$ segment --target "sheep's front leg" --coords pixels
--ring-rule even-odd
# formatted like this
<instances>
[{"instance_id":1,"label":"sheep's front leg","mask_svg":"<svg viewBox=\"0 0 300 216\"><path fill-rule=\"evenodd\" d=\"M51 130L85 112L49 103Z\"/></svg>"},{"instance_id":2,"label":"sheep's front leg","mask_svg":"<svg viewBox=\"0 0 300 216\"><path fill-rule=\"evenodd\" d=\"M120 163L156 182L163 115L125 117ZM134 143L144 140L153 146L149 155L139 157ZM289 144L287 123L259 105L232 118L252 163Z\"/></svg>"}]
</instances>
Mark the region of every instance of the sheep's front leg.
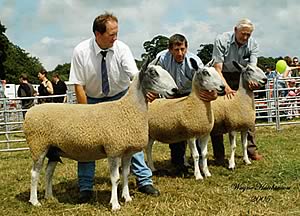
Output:
<instances>
[{"instance_id":1,"label":"sheep's front leg","mask_svg":"<svg viewBox=\"0 0 300 216\"><path fill-rule=\"evenodd\" d=\"M45 157L45 156L47 152L44 152L40 157L38 160L33 162L33 166L31 172L31 187L30 198L29 202L33 205L35 206L39 206L41 205L39 201L38 202L37 193L37 189L39 178L40 172L42 168Z\"/></svg>"},{"instance_id":2,"label":"sheep's front leg","mask_svg":"<svg viewBox=\"0 0 300 216\"><path fill-rule=\"evenodd\" d=\"M53 196L52 187L52 180L54 171L58 162L56 161L48 161L47 167L46 170L46 185L45 194L45 198L49 198Z\"/></svg>"},{"instance_id":3,"label":"sheep's front leg","mask_svg":"<svg viewBox=\"0 0 300 216\"><path fill-rule=\"evenodd\" d=\"M152 149L154 141L154 138L153 140L150 136L149 139L147 147L147 160L149 168L153 171L152 172L156 171L156 170L154 166L152 155Z\"/></svg>"},{"instance_id":4,"label":"sheep's front leg","mask_svg":"<svg viewBox=\"0 0 300 216\"><path fill-rule=\"evenodd\" d=\"M199 164L199 154L196 147L196 141L194 138L192 139L187 140L190 150L191 151L194 163L194 174L196 178L196 180L202 180L203 178L200 171Z\"/></svg>"},{"instance_id":5,"label":"sheep's front leg","mask_svg":"<svg viewBox=\"0 0 300 216\"><path fill-rule=\"evenodd\" d=\"M201 164L202 170L204 174L205 177L209 177L211 176L211 172L210 174L207 163L208 152L207 148L208 144L208 141L210 136L209 134L199 139L201 151L201 158L202 156Z\"/></svg>"},{"instance_id":6,"label":"sheep's front leg","mask_svg":"<svg viewBox=\"0 0 300 216\"><path fill-rule=\"evenodd\" d=\"M133 200L132 199L130 196L129 191L128 180L128 176L130 172L130 167L132 155L130 154L131 155L127 155L122 158L122 169L123 181L122 198L126 199L125 200L125 202L129 202Z\"/></svg>"},{"instance_id":7,"label":"sheep's front leg","mask_svg":"<svg viewBox=\"0 0 300 216\"><path fill-rule=\"evenodd\" d=\"M231 150L229 162L229 166L228 168L232 170L235 169L235 158L236 142L236 132L234 131L230 132L229 133L230 148Z\"/></svg>"},{"instance_id":8,"label":"sheep's front leg","mask_svg":"<svg viewBox=\"0 0 300 216\"><path fill-rule=\"evenodd\" d=\"M242 131L241 134L242 145L243 151L243 160L247 166L248 165L251 164L251 163L248 157L247 148L248 143L247 138L247 131Z\"/></svg>"},{"instance_id":9,"label":"sheep's front leg","mask_svg":"<svg viewBox=\"0 0 300 216\"><path fill-rule=\"evenodd\" d=\"M120 209L121 207L118 201L118 196L117 191L118 185L120 181L119 170L120 162L120 158L116 157L113 158L109 157L108 160L110 172L111 181L112 185L111 199L110 202L112 206L112 210L114 211Z\"/></svg>"}]
</instances>

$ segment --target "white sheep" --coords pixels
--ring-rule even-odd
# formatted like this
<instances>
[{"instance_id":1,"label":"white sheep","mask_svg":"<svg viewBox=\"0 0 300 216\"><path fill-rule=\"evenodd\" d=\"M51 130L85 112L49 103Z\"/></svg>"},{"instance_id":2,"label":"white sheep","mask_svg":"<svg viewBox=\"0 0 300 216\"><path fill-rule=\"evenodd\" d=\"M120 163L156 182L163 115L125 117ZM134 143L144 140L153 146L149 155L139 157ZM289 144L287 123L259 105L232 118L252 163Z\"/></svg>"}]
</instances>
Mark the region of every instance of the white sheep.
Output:
<instances>
[{"instance_id":1,"label":"white sheep","mask_svg":"<svg viewBox=\"0 0 300 216\"><path fill-rule=\"evenodd\" d=\"M155 140L165 143L175 143L187 140L194 162L194 174L197 180L203 178L200 172L199 165L199 154L196 147L195 139L199 137L201 145L202 164L204 175L207 177L211 175L207 167L207 145L210 133L213 127L214 119L211 107L211 103L200 99L199 92L201 90L216 90L220 94L224 93L225 86L220 76L214 67L209 67L199 68L195 60L191 58L191 64L195 71L192 82L192 92L186 97L174 99L159 99L150 104L149 109L149 142L147 148L147 158L149 167L153 171L155 170L152 157L152 147Z\"/></svg>"},{"instance_id":2,"label":"white sheep","mask_svg":"<svg viewBox=\"0 0 300 216\"><path fill-rule=\"evenodd\" d=\"M232 62L235 66L240 72L240 80L239 87L234 97L228 98L227 96L219 97L214 101L212 101L212 107L214 114L215 121L214 123L214 127L212 131L213 134L222 134L229 133L229 137L231 150L229 162L229 169L235 169L235 162L234 158L236 146L236 133L241 131L241 136L243 151L243 159L246 164L251 164L247 152L247 131L251 128L255 127L255 119L256 117L255 112L254 95L253 90L249 90L249 82L255 82L262 86L266 84L267 78L263 71L259 67L255 66L249 64L245 67L241 65L236 62Z\"/></svg>"},{"instance_id":3,"label":"white sheep","mask_svg":"<svg viewBox=\"0 0 300 216\"><path fill-rule=\"evenodd\" d=\"M169 95L173 95L174 91L177 87L174 81L167 71L158 66L151 65L146 69L142 69L140 73L134 79L127 94L121 100L92 105L88 104L44 104L35 106L28 111L24 123L24 128L26 139L30 149L33 162L33 167L31 173L31 190L29 202L36 206L41 205L37 197L37 189L40 172L45 158L49 150L57 149L60 156L84 162L108 158L112 188L111 198L112 210L116 210L120 208L117 195L117 189L119 181L119 169L121 159L122 161L122 167L123 181L122 196L126 202L131 201L128 185L128 177L131 158L133 154L140 151L145 148L148 142L148 119L147 115L148 105L145 94L150 91L158 94ZM46 181L45 198L52 196L52 177L57 162L50 158L46 170Z\"/></svg>"}]
</instances>

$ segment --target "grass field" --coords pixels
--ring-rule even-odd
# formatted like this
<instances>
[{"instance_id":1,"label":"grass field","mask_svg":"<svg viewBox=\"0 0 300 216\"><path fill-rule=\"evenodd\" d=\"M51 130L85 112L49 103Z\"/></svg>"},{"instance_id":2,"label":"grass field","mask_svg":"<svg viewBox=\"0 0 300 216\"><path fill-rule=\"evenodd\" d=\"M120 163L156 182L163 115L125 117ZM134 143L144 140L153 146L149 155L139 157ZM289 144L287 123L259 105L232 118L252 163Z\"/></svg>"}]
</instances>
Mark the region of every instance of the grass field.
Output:
<instances>
[{"instance_id":1,"label":"grass field","mask_svg":"<svg viewBox=\"0 0 300 216\"><path fill-rule=\"evenodd\" d=\"M133 198L132 203L121 202L122 207L120 211L112 213L109 205L111 185L106 160L97 161L95 185L95 196L92 203L82 205L76 204L78 195L76 171L78 166L74 160L63 159L63 164L58 164L53 180L54 199L44 200L44 169L41 176L39 188L39 197L42 207L34 207L29 204L30 182L30 172L32 164L29 151L5 153L0 153L0 198L1 202L0 209L1 215L11 215L15 216L24 215L37 215L41 216L56 215L223 215L300 215L300 126L284 126L282 131L278 132L272 127L257 127L257 140L260 152L264 155L263 161L254 161L250 166L245 166L242 161L241 146L237 146L236 159L237 168L233 172L222 166L214 166L211 145L209 143L209 168L213 176L202 181L196 181L191 173L191 177L176 177L168 175L153 177L154 184L162 194L158 197L150 197L138 192L136 188L134 176L130 175L130 192ZM169 159L170 155L168 145L157 144L153 148L156 168L165 169L170 169ZM228 158L229 146L226 142L226 154Z\"/></svg>"}]
</instances>

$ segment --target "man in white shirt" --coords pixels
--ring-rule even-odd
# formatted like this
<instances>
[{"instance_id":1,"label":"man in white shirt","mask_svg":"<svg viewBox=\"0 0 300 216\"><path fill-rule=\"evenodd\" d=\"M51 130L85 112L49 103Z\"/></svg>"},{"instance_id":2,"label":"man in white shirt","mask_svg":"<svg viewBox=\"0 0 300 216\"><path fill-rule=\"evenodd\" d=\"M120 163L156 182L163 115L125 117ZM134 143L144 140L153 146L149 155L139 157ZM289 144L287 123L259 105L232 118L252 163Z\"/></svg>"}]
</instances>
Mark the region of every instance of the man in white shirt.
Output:
<instances>
[{"instance_id":1,"label":"man in white shirt","mask_svg":"<svg viewBox=\"0 0 300 216\"><path fill-rule=\"evenodd\" d=\"M105 13L95 18L93 25L93 31L95 36L82 42L75 47L71 63L70 77L69 80L75 84L75 90L78 103L83 104L92 104L120 99L127 91L133 77L139 72L136 65L134 58L128 46L117 39L118 29L118 20L113 14ZM152 173L145 163L143 152L139 152L133 155L131 168L134 174L137 177L138 191L155 196L159 196L159 191L153 187L151 178ZM81 203L88 202L92 197L92 193L95 168L95 162L78 162L78 174L80 194L79 201ZM151 101L156 97L150 94L147 99Z\"/></svg>"}]
</instances>

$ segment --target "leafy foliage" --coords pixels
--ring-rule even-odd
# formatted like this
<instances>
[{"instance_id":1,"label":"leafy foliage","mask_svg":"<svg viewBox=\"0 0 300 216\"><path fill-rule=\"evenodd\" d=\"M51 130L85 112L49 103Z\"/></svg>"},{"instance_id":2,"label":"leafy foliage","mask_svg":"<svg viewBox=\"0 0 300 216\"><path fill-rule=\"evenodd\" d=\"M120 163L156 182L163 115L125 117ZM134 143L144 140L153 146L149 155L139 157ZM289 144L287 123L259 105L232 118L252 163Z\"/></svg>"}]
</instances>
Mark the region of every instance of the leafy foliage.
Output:
<instances>
[{"instance_id":1,"label":"leafy foliage","mask_svg":"<svg viewBox=\"0 0 300 216\"><path fill-rule=\"evenodd\" d=\"M71 65L70 63L66 63L62 65L60 65L60 64L56 66L56 68L52 71L51 71L49 75L50 75L49 78L51 75L51 73L54 72L58 73L60 77L60 79L64 81L69 80L69 74Z\"/></svg>"},{"instance_id":2,"label":"leafy foliage","mask_svg":"<svg viewBox=\"0 0 300 216\"><path fill-rule=\"evenodd\" d=\"M165 36L159 35L157 36L156 36L150 41L145 41L143 44L144 50L145 48L146 53L142 54L142 58L144 61L146 57L151 57L149 58L154 59L158 53L168 48L169 38Z\"/></svg>"},{"instance_id":3,"label":"leafy foliage","mask_svg":"<svg viewBox=\"0 0 300 216\"><path fill-rule=\"evenodd\" d=\"M25 73L28 75L29 79L32 83L38 83L37 75L38 71L43 67L38 58L34 57L33 57L28 53L27 52L16 45L12 44L9 40L4 34L6 29L5 26L0 23L0 27L1 51L5 52L6 58L4 62L4 70L6 74L6 79L7 83L19 83L19 77L21 73Z\"/></svg>"},{"instance_id":4,"label":"leafy foliage","mask_svg":"<svg viewBox=\"0 0 300 216\"><path fill-rule=\"evenodd\" d=\"M213 48L213 44L201 44L200 47L201 48L197 50L197 55L202 61L204 65L208 63L212 58Z\"/></svg>"}]
</instances>

